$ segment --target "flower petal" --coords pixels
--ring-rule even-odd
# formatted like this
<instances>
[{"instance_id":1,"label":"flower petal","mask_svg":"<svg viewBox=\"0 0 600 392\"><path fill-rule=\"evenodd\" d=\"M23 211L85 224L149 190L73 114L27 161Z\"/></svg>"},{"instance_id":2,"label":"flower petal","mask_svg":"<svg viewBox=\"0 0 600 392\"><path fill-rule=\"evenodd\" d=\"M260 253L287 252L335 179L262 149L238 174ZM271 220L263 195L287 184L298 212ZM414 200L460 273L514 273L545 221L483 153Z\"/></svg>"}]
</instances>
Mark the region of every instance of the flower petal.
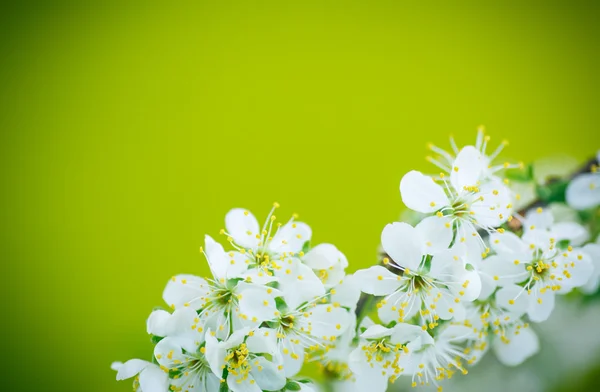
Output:
<instances>
[{"instance_id":1,"label":"flower petal","mask_svg":"<svg viewBox=\"0 0 600 392\"><path fill-rule=\"evenodd\" d=\"M381 241L383 249L392 259L396 265L413 270L417 270L421 262L423 256L422 247L423 242L417 230L408 224L403 222L397 222L386 225L381 234Z\"/></svg>"},{"instance_id":2,"label":"flower petal","mask_svg":"<svg viewBox=\"0 0 600 392\"><path fill-rule=\"evenodd\" d=\"M423 219L415 228L420 235L423 242L422 247L429 254L433 254L447 249L453 237L452 220L451 216L444 216L440 217L436 216L431 216Z\"/></svg>"},{"instance_id":3,"label":"flower petal","mask_svg":"<svg viewBox=\"0 0 600 392\"><path fill-rule=\"evenodd\" d=\"M453 164L450 179L452 185L456 190L461 191L466 186L476 186L482 174L483 164L481 153L473 146L465 146L458 154Z\"/></svg>"},{"instance_id":4,"label":"flower petal","mask_svg":"<svg viewBox=\"0 0 600 392\"><path fill-rule=\"evenodd\" d=\"M302 260L306 265L313 269L327 269L337 264L340 260L340 252L334 245L325 243L324 244L320 244L312 248L305 256Z\"/></svg>"},{"instance_id":5,"label":"flower petal","mask_svg":"<svg viewBox=\"0 0 600 392\"><path fill-rule=\"evenodd\" d=\"M162 337L166 336L166 325L171 316L169 312L162 310L154 310L150 315L147 320L147 333L157 336Z\"/></svg>"},{"instance_id":6,"label":"flower petal","mask_svg":"<svg viewBox=\"0 0 600 392\"><path fill-rule=\"evenodd\" d=\"M325 336L329 337L334 336L338 336L344 333L350 322L350 316L347 310L324 304L325 305L317 305L309 311L309 319L312 324L311 334L322 339Z\"/></svg>"},{"instance_id":7,"label":"flower petal","mask_svg":"<svg viewBox=\"0 0 600 392\"><path fill-rule=\"evenodd\" d=\"M155 365L151 365L146 368L140 373L140 377L139 381L141 390L144 392L167 392L169 387L169 381L168 374L161 369Z\"/></svg>"},{"instance_id":8,"label":"flower petal","mask_svg":"<svg viewBox=\"0 0 600 392\"><path fill-rule=\"evenodd\" d=\"M209 294L209 285L204 279L191 275L184 274L186 275L178 275L174 277L168 282L163 294L164 301L174 309L177 309L183 307L189 307L196 310L201 308L204 304L203 299Z\"/></svg>"},{"instance_id":9,"label":"flower petal","mask_svg":"<svg viewBox=\"0 0 600 392\"><path fill-rule=\"evenodd\" d=\"M117 373L116 378L119 381L127 379L133 377L138 374L144 369L152 363L139 359L131 359L126 362L120 366Z\"/></svg>"},{"instance_id":10,"label":"flower petal","mask_svg":"<svg viewBox=\"0 0 600 392\"><path fill-rule=\"evenodd\" d=\"M286 378L284 373L278 370L276 365L269 361L264 357L258 357L252 360L253 364L250 374L262 390L271 391L276 391L282 389L286 383Z\"/></svg>"},{"instance_id":11,"label":"flower petal","mask_svg":"<svg viewBox=\"0 0 600 392\"><path fill-rule=\"evenodd\" d=\"M310 267L300 262L299 259L293 258L284 263L281 269L276 270L275 274L279 281L279 286L282 291L285 300L289 308L295 308L302 303L325 294L325 289L323 284Z\"/></svg>"},{"instance_id":12,"label":"flower petal","mask_svg":"<svg viewBox=\"0 0 600 392\"><path fill-rule=\"evenodd\" d=\"M308 225L302 222L291 221L282 226L273 237L269 244L269 248L272 252L277 253L289 252L296 253L300 252L305 242L310 240L312 235L312 231Z\"/></svg>"},{"instance_id":13,"label":"flower petal","mask_svg":"<svg viewBox=\"0 0 600 392\"><path fill-rule=\"evenodd\" d=\"M283 362L283 369L285 373L286 377L292 377L299 373L303 366L305 357L304 350L300 345L292 343L290 339L287 338L282 340L281 345L281 354Z\"/></svg>"},{"instance_id":14,"label":"flower petal","mask_svg":"<svg viewBox=\"0 0 600 392\"><path fill-rule=\"evenodd\" d=\"M225 217L226 229L228 233L234 240L237 244L245 248L254 250L257 249L259 240L256 236L260 236L260 230L258 222L252 213L246 210L238 208L236 208L229 211Z\"/></svg>"},{"instance_id":15,"label":"flower petal","mask_svg":"<svg viewBox=\"0 0 600 392\"><path fill-rule=\"evenodd\" d=\"M499 361L506 366L517 366L539 351L539 340L534 331L530 327L517 329L514 327L506 333L506 341L498 338L493 339L492 344L493 349Z\"/></svg>"},{"instance_id":16,"label":"flower petal","mask_svg":"<svg viewBox=\"0 0 600 392\"><path fill-rule=\"evenodd\" d=\"M390 294L397 290L401 286L401 281L398 280L398 276L381 266L374 266L367 269L357 271L354 275L358 281L361 287L361 291L365 293L377 296L381 296Z\"/></svg>"},{"instance_id":17,"label":"flower petal","mask_svg":"<svg viewBox=\"0 0 600 392\"><path fill-rule=\"evenodd\" d=\"M566 200L568 205L577 210L585 210L600 205L600 173L586 173L578 176L571 181L566 190Z\"/></svg>"},{"instance_id":18,"label":"flower petal","mask_svg":"<svg viewBox=\"0 0 600 392\"><path fill-rule=\"evenodd\" d=\"M531 321L535 322L539 322L546 321L550 315L554 307L555 301L555 296L554 292L550 291L545 291L544 295L540 295L539 290L533 290L537 292L537 298L534 297L530 298L529 303L528 315Z\"/></svg>"},{"instance_id":19,"label":"flower petal","mask_svg":"<svg viewBox=\"0 0 600 392\"><path fill-rule=\"evenodd\" d=\"M264 321L273 320L279 312L277 310L274 295L266 290L255 288L249 288L240 293L241 298L239 300L240 311L251 319L255 318L259 321Z\"/></svg>"},{"instance_id":20,"label":"flower petal","mask_svg":"<svg viewBox=\"0 0 600 392\"><path fill-rule=\"evenodd\" d=\"M230 372L227 378L227 384L230 391L237 392L262 392L262 390L251 375L248 375L245 379L240 376L236 376L231 373Z\"/></svg>"},{"instance_id":21,"label":"flower petal","mask_svg":"<svg viewBox=\"0 0 600 392\"><path fill-rule=\"evenodd\" d=\"M582 248L583 252L587 253L591 258L593 266L593 272L590 276L587 282L581 287L581 291L587 294L591 294L595 293L600 285L600 244L595 243L591 243L586 245Z\"/></svg>"},{"instance_id":22,"label":"flower petal","mask_svg":"<svg viewBox=\"0 0 600 392\"><path fill-rule=\"evenodd\" d=\"M419 212L426 213L434 212L445 206L448 206L450 203L443 188L434 182L432 178L424 175L417 171L411 171L404 175L401 181L400 186L401 197L403 202L408 208Z\"/></svg>"},{"instance_id":23,"label":"flower petal","mask_svg":"<svg viewBox=\"0 0 600 392\"><path fill-rule=\"evenodd\" d=\"M275 330L268 328L259 328L248 334L250 335L248 337L246 340L246 344L249 351L255 353L264 353L272 355L277 352L277 346L276 337L277 333Z\"/></svg>"},{"instance_id":24,"label":"flower petal","mask_svg":"<svg viewBox=\"0 0 600 392\"><path fill-rule=\"evenodd\" d=\"M496 302L499 306L513 313L519 317L523 315L528 310L530 297L524 288L511 283L499 289L495 294Z\"/></svg>"}]
</instances>

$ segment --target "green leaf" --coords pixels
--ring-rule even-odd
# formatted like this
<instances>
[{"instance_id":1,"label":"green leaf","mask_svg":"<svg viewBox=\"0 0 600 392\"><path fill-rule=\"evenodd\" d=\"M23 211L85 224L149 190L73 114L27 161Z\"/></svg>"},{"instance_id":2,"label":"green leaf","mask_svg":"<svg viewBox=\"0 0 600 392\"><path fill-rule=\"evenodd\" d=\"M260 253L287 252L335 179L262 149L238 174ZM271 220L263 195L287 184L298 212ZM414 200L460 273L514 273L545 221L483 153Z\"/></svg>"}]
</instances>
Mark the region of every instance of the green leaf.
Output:
<instances>
[{"instance_id":1,"label":"green leaf","mask_svg":"<svg viewBox=\"0 0 600 392\"><path fill-rule=\"evenodd\" d=\"M152 343L155 344L159 343L160 341L164 339L164 337L160 337L160 336L153 335L151 338Z\"/></svg>"},{"instance_id":2,"label":"green leaf","mask_svg":"<svg viewBox=\"0 0 600 392\"><path fill-rule=\"evenodd\" d=\"M301 387L297 382L293 381L288 381L285 386L285 390L293 391L297 391L301 390Z\"/></svg>"},{"instance_id":3,"label":"green leaf","mask_svg":"<svg viewBox=\"0 0 600 392\"><path fill-rule=\"evenodd\" d=\"M536 187L536 193L539 199L545 203L560 202L565 202L565 194L568 183L567 181L551 181L545 185L541 185Z\"/></svg>"},{"instance_id":4,"label":"green leaf","mask_svg":"<svg viewBox=\"0 0 600 392\"><path fill-rule=\"evenodd\" d=\"M534 168L532 164L529 164L522 169L518 168L513 169L509 169L505 171L505 176L510 180L520 182L525 182L532 181L534 177Z\"/></svg>"},{"instance_id":5,"label":"green leaf","mask_svg":"<svg viewBox=\"0 0 600 392\"><path fill-rule=\"evenodd\" d=\"M306 254L310 249L310 240L306 241L305 241L302 247L302 252Z\"/></svg>"}]
</instances>

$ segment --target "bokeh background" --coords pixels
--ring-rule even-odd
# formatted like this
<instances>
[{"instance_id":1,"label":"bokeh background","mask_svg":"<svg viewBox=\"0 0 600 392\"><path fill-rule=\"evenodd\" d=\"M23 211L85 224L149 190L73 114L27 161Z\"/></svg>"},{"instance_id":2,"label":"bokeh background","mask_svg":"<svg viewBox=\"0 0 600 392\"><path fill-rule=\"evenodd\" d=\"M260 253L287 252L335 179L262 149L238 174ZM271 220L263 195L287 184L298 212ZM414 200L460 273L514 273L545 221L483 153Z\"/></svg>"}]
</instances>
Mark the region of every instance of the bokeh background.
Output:
<instances>
[{"instance_id":1,"label":"bokeh background","mask_svg":"<svg viewBox=\"0 0 600 392\"><path fill-rule=\"evenodd\" d=\"M275 200L282 205L279 215L297 214L314 228L314 242L333 242L349 257L352 271L374 263L381 228L400 214L399 180L407 170L432 168L424 161L427 141L448 147L447 136L453 133L461 143L473 142L478 124L484 124L496 143L506 138L512 143L505 156L525 162L563 152L584 161L600 147L599 12L598 2L510 2L410 5L395 1L306 1L298 2L275 1L122 2L100 1L1 4L0 9L0 117L1 229L3 376L0 389L8 391L130 391L130 382L117 383L109 366L112 361L149 357L151 345L145 331L145 319L154 306L162 305L161 294L168 277L181 272L204 274L208 271L198 251L205 233L217 236L228 208L243 206L264 217ZM568 336L581 343L573 350L586 350L586 333L581 331ZM584 374L597 363L590 360L578 369ZM570 345L556 355L568 355ZM597 328L582 329L596 336Z\"/></svg>"}]
</instances>

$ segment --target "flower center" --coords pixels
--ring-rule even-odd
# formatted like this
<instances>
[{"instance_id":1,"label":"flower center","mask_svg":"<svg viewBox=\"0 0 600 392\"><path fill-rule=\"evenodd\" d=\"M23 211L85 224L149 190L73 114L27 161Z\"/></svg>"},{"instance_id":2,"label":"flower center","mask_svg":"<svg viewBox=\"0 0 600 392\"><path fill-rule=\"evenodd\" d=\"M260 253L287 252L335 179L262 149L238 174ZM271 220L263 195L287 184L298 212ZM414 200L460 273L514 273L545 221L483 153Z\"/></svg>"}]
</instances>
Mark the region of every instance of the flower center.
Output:
<instances>
[{"instance_id":1,"label":"flower center","mask_svg":"<svg viewBox=\"0 0 600 392\"><path fill-rule=\"evenodd\" d=\"M225 362L229 373L237 377L238 378L237 382L239 383L248 378L251 367L249 360L249 352L245 343L243 343L236 348L229 351L225 358Z\"/></svg>"}]
</instances>

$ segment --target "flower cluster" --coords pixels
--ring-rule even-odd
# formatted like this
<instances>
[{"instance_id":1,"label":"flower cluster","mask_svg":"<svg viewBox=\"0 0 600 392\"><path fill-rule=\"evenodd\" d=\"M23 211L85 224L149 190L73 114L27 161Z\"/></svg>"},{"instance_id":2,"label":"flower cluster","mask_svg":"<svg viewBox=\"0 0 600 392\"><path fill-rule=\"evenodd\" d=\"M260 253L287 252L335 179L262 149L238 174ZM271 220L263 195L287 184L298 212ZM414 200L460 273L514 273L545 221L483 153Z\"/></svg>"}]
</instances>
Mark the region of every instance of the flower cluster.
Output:
<instances>
[{"instance_id":1,"label":"flower cluster","mask_svg":"<svg viewBox=\"0 0 600 392\"><path fill-rule=\"evenodd\" d=\"M347 258L331 243L310 247L311 228L294 217L284 224L278 223L273 208L262 227L248 210L232 209L225 218L228 250L207 235L202 249L213 277L203 278L192 275L176 275L168 282L162 297L172 311L154 310L147 319L147 330L155 344L151 362L138 359L113 364L118 380L134 377L134 391L151 392L183 391L202 392L318 391L318 386L308 379L298 379L304 363L317 363L329 391L382 392L398 379L405 376L413 387L432 384L441 390L441 381L467 372L490 348L502 364L516 366L539 351L540 343L531 325L548 320L558 296L575 291L585 294L597 293L600 285L600 175L596 161L586 171L569 178L535 181L530 165L495 162L507 142L488 153L489 137L480 129L475 144L459 148L452 138L450 152L430 144L433 155L427 159L441 171L434 175L411 171L400 180L401 201L419 217L412 222L396 222L386 225L381 233L382 263L349 275ZM517 182L528 182L537 188L538 200L522 209Z\"/></svg>"},{"instance_id":2,"label":"flower cluster","mask_svg":"<svg viewBox=\"0 0 600 392\"><path fill-rule=\"evenodd\" d=\"M222 230L230 245L229 251L207 235L202 250L213 277L203 278L192 275L173 276L164 290L163 298L172 311L154 310L147 320L147 331L156 343L151 363L138 359L113 364L118 380L135 377L134 391L150 392L184 391L191 392L235 391L240 392L300 390L314 391L313 385L306 380L293 380L310 354L329 351L355 321L354 309L360 294L351 276L344 274L348 263L344 255L332 244L321 244L309 249L311 230L309 226L292 218L285 224L278 223L274 211L278 206L276 202L262 228L251 212L241 209L231 210L226 217L226 230Z\"/></svg>"},{"instance_id":3,"label":"flower cluster","mask_svg":"<svg viewBox=\"0 0 600 392\"><path fill-rule=\"evenodd\" d=\"M600 264L600 244L583 244L589 240L589 231L579 223L572 221L555 222L552 211L539 207L517 212L514 207L521 196L513 191L507 173L516 168L523 169L523 164L493 163L507 142L504 142L489 156L486 151L489 139L480 129L475 145L458 148L452 139L452 152L430 145L436 156L427 159L443 171L436 175L428 175L415 171L408 172L400 182L401 199L408 208L420 214L415 226L400 221L387 225L380 236L384 255L382 264L355 273L362 291L377 298L376 306L379 323L363 328L358 347L352 354L349 365L357 377L370 380L372 391L383 391L400 376L410 376L412 386L434 384L441 390L440 381L458 373L467 374L467 366L475 364L490 347L502 363L511 366L518 365L539 350L539 342L529 323L546 321L553 309L556 295L567 294L575 288L591 292L599 288L600 272L593 264ZM594 166L592 172L575 178L566 189L566 201L574 209L597 209L600 204L600 176Z\"/></svg>"}]
</instances>

